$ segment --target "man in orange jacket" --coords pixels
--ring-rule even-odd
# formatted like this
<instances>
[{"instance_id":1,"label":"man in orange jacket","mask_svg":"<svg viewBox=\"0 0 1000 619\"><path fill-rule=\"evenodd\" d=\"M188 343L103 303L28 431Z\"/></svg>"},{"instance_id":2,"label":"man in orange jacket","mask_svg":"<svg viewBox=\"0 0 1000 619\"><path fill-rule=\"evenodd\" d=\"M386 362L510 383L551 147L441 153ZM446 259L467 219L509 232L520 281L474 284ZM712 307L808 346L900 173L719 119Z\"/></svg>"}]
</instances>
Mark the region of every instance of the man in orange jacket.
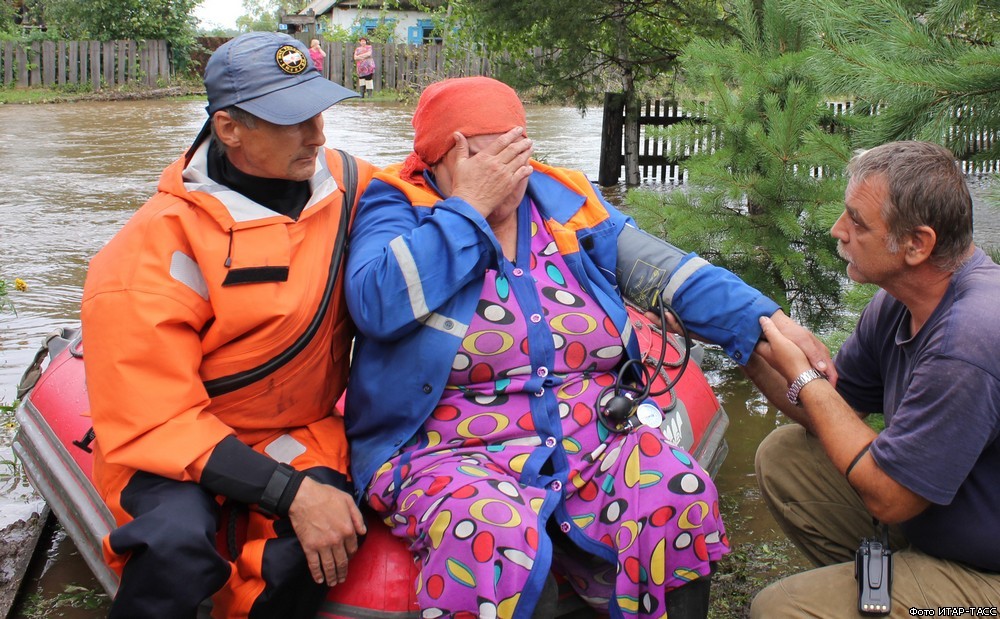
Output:
<instances>
[{"instance_id":1,"label":"man in orange jacket","mask_svg":"<svg viewBox=\"0 0 1000 619\"><path fill-rule=\"evenodd\" d=\"M345 386L352 327L344 306L342 266L354 197L363 190L375 169L348 155L324 148L323 110L354 93L322 78L312 66L305 45L285 35L257 32L231 40L213 53L205 72L209 119L192 148L163 172L157 192L91 262L82 307L86 373L95 433L95 483L119 524L104 541L106 559L122 576L111 617L194 617L200 604L211 596L217 617L313 617L327 588L342 582L366 526L353 500L347 474L348 452L341 418L334 407ZM221 514L249 511L245 539L216 544Z\"/></svg>"}]
</instances>

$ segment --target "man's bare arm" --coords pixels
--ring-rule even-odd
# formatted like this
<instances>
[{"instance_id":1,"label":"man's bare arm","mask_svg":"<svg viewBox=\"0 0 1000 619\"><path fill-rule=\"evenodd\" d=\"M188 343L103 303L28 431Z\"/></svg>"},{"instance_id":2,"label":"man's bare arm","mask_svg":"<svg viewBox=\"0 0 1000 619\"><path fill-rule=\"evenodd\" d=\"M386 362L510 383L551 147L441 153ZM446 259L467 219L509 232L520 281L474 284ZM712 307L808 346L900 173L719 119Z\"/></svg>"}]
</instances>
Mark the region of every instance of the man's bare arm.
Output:
<instances>
[{"instance_id":1,"label":"man's bare arm","mask_svg":"<svg viewBox=\"0 0 1000 619\"><path fill-rule=\"evenodd\" d=\"M800 412L789 417L800 417L804 426L819 439L824 451L838 470L845 473L852 462L878 436L843 399L828 381L818 379L807 383L799 392ZM870 513L882 522L893 524L907 520L920 513L930 505L928 501L897 482L878 467L870 453L864 453L851 471L848 480L859 494ZM779 331L773 321L768 318L761 318L765 338L756 351L785 382L786 387L798 376L812 367L802 350ZM778 387L773 375L764 374L768 389L772 391ZM778 400L791 407L784 394Z\"/></svg>"}]
</instances>

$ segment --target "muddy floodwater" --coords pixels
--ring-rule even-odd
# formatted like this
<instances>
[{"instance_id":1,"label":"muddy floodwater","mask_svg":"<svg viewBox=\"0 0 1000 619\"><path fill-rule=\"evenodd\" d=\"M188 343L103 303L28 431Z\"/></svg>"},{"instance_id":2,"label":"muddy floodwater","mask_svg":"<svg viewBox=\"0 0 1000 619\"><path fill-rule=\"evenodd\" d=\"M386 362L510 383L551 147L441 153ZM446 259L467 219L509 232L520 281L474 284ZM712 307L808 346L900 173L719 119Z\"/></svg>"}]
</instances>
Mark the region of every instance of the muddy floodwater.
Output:
<instances>
[{"instance_id":1,"label":"muddy floodwater","mask_svg":"<svg viewBox=\"0 0 1000 619\"><path fill-rule=\"evenodd\" d=\"M0 404L15 400L15 385L45 336L57 327L76 324L87 261L153 192L161 170L186 149L205 119L204 103L171 101L82 103L26 106L0 105L0 277L9 283L11 308L0 313ZM728 531L735 544L764 542L782 537L758 497L752 463L756 444L783 420L759 398L738 372L709 352L709 376L732 420L727 436L730 452L716 479L722 493L739 501L739 523ZM325 113L327 142L381 166L399 161L409 152L412 136L409 120L413 108L399 104L356 100L337 105ZM596 180L598 168L601 114L597 109L582 117L575 108L530 107L527 122L539 158L549 164L581 169ZM28 584L29 591L50 595L72 585L100 589L70 540L56 532ZM6 482L0 488L0 530L38 508L39 502L24 485L11 478L10 426L0 429L0 474ZM1000 218L983 183L976 183L977 242L1000 244ZM62 617L102 617L105 612L65 610ZM605 191L610 201L620 203L624 192L617 187ZM13 291L15 277L26 282L26 291Z\"/></svg>"}]
</instances>

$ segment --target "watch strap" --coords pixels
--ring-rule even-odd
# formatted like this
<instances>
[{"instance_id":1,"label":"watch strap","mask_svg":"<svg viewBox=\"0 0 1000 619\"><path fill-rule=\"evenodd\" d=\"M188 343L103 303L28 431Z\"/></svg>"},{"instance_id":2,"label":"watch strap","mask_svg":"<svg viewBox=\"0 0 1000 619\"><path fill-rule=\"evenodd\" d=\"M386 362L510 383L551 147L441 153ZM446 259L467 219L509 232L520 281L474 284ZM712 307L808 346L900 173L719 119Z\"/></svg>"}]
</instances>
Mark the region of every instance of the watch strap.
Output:
<instances>
[{"instance_id":1,"label":"watch strap","mask_svg":"<svg viewBox=\"0 0 1000 619\"><path fill-rule=\"evenodd\" d=\"M791 383L787 392L786 396L790 403L796 406L800 406L799 394L804 386L814 380L821 378L825 378L824 374L813 368L803 372Z\"/></svg>"}]
</instances>

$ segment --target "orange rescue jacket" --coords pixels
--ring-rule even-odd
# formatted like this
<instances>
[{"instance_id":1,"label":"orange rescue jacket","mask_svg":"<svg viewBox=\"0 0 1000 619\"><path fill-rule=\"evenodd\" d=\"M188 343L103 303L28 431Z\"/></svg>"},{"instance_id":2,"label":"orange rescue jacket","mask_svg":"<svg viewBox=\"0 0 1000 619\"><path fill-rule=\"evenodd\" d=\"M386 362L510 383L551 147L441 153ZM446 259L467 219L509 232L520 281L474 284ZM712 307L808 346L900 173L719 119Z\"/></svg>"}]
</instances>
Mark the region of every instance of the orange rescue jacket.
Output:
<instances>
[{"instance_id":1,"label":"orange rescue jacket","mask_svg":"<svg viewBox=\"0 0 1000 619\"><path fill-rule=\"evenodd\" d=\"M207 178L206 141L190 160L178 159L162 173L157 192L91 261L81 306L87 382L95 431L95 483L104 497L122 486L136 469L181 481L198 481L214 447L230 434L251 445L333 414L347 378L349 347L354 332L343 300L343 260L344 215L341 207L345 190L340 153L324 148L311 183L313 195L297 221L270 210ZM316 320L319 325L309 342L291 358L282 357ZM250 370L270 362L264 378L239 387L239 379ZM376 169L358 159L358 196ZM337 277L330 298L323 299L330 275ZM345 441L343 468L346 472L347 452Z\"/></svg>"}]
</instances>

